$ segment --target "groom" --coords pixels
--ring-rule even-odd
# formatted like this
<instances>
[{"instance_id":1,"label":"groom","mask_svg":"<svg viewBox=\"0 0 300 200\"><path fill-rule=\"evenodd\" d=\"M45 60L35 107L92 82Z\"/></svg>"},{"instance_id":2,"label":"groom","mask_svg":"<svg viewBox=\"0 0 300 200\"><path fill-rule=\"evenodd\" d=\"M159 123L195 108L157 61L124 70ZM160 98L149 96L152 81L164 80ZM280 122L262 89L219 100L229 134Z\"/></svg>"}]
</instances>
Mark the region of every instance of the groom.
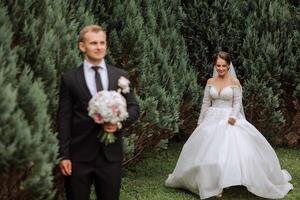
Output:
<instances>
[{"instance_id":1,"label":"groom","mask_svg":"<svg viewBox=\"0 0 300 200\"><path fill-rule=\"evenodd\" d=\"M132 90L124 96L127 102L127 110L129 114L129 118L121 124L116 124L106 123L102 125L96 124L92 118L88 116L88 102L97 91L106 90L118 90L118 79L122 76L129 78L125 71L109 65L104 60L107 48L106 33L99 25L90 25L85 27L80 31L79 38L79 48L84 55L84 60L82 65L77 68L64 73L62 76L59 97L58 119L60 159L60 168L62 173L65 177L65 182L66 196L68 200L89 200L91 186L94 185L97 197L97 199L106 200L119 200L121 176L121 166L123 157L122 138L122 128L128 127L138 119L139 113L139 107L134 94ZM106 145L99 142L97 136L101 129L114 134L118 138L114 143Z\"/></svg>"}]
</instances>

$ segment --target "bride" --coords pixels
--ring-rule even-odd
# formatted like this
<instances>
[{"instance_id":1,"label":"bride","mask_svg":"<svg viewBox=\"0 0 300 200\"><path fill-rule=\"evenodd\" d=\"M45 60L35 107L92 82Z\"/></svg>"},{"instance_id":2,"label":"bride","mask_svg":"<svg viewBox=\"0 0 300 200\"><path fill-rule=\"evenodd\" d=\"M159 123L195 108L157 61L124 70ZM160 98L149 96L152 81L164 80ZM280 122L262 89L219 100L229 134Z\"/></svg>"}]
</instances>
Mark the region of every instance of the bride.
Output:
<instances>
[{"instance_id":1,"label":"bride","mask_svg":"<svg viewBox=\"0 0 300 200\"><path fill-rule=\"evenodd\" d=\"M183 147L175 168L172 174L170 174L165 183L166 186L171 187L187 189L194 193L199 195L202 200L214 196L221 197L223 192L223 188L238 185L243 185L251 192L260 197L277 199L282 198L294 187L288 182L292 179L287 171L281 169L280 164L274 150L260 132L246 120L243 111L241 86L235 74L234 69L231 63L229 54L225 52L220 52L213 58L214 66L214 77L208 80L204 92L203 102L197 128L194 131Z\"/></svg>"}]
</instances>

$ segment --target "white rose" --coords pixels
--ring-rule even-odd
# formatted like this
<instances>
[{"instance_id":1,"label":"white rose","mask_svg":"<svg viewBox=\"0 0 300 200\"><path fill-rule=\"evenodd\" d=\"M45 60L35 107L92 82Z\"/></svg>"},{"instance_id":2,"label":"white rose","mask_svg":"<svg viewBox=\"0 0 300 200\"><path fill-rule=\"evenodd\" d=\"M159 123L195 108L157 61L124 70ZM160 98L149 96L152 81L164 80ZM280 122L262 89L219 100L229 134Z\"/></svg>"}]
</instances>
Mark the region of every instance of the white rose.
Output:
<instances>
[{"instance_id":1,"label":"white rose","mask_svg":"<svg viewBox=\"0 0 300 200\"><path fill-rule=\"evenodd\" d=\"M130 83L130 81L126 78L122 76L121 76L118 81L118 86L122 89L122 93L129 93L130 89L129 85Z\"/></svg>"}]
</instances>

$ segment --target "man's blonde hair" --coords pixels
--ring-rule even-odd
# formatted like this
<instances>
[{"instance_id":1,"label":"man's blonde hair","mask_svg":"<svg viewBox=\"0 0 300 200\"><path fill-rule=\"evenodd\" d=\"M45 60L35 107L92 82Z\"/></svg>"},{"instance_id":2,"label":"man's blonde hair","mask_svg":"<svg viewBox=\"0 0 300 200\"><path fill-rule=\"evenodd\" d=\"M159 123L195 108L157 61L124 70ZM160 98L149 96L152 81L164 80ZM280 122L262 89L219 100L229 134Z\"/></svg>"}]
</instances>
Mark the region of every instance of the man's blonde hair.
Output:
<instances>
[{"instance_id":1,"label":"man's blonde hair","mask_svg":"<svg viewBox=\"0 0 300 200\"><path fill-rule=\"evenodd\" d=\"M95 33L102 31L106 34L105 30L100 26L98 25L87 25L89 26L84 26L86 27L82 28L79 34L79 42L83 42L84 41L84 37L87 32L97 32Z\"/></svg>"}]
</instances>

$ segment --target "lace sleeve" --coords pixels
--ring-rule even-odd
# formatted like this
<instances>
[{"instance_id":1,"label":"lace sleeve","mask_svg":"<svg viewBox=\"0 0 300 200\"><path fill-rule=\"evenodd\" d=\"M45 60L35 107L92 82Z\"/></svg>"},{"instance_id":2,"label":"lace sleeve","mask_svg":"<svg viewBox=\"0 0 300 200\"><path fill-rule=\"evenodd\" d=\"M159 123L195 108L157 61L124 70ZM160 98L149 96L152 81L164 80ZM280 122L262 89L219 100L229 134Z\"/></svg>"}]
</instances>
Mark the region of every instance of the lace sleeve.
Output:
<instances>
[{"instance_id":1,"label":"lace sleeve","mask_svg":"<svg viewBox=\"0 0 300 200\"><path fill-rule=\"evenodd\" d=\"M239 112L241 112L242 104L242 95L241 88L239 87L233 87L233 105L232 110L230 116L231 118L235 118L236 119L238 115Z\"/></svg>"},{"instance_id":2,"label":"lace sleeve","mask_svg":"<svg viewBox=\"0 0 300 200\"><path fill-rule=\"evenodd\" d=\"M201 108L201 110L197 124L198 125L202 122L204 117L207 110L211 105L211 97L209 93L210 86L208 85L207 84L204 91L203 102Z\"/></svg>"}]
</instances>

